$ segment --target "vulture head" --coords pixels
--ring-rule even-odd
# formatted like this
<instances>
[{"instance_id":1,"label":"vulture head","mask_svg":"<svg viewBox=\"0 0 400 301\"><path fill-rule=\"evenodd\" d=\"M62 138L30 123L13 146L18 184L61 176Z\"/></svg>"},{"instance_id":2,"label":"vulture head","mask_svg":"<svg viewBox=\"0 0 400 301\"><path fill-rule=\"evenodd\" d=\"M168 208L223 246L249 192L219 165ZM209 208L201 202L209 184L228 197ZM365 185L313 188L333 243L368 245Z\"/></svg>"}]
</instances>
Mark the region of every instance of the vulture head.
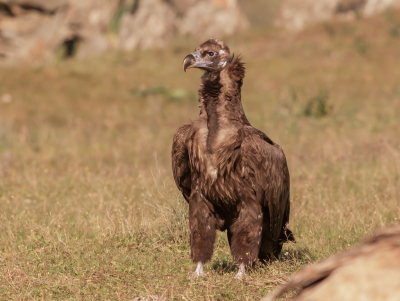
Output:
<instances>
[{"instance_id":1,"label":"vulture head","mask_svg":"<svg viewBox=\"0 0 400 301\"><path fill-rule=\"evenodd\" d=\"M230 52L229 48L223 41L216 39L209 39L209 40L197 47L195 51L185 57L182 64L184 70L186 73L186 69L193 68L198 68L210 72L216 71L216 72L220 71L224 68L228 61L230 57Z\"/></svg>"}]
</instances>

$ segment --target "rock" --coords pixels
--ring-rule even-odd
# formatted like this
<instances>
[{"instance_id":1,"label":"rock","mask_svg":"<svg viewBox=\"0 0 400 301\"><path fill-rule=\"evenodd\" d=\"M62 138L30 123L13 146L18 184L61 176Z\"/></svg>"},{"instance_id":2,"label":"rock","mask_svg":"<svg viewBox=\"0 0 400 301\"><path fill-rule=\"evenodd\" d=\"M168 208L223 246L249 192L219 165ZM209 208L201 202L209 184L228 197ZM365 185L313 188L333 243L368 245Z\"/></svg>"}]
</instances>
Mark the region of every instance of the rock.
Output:
<instances>
[{"instance_id":1,"label":"rock","mask_svg":"<svg viewBox=\"0 0 400 301\"><path fill-rule=\"evenodd\" d=\"M104 35L101 31L95 31L90 34L90 35L86 36L84 41L85 42L80 45L76 54L78 58L83 58L102 54L103 53L109 48L109 44Z\"/></svg>"},{"instance_id":2,"label":"rock","mask_svg":"<svg viewBox=\"0 0 400 301\"><path fill-rule=\"evenodd\" d=\"M50 1L42 0L0 0L0 64L9 65L14 65L22 63L41 63L52 58L60 46L67 42L81 42L82 46L78 48L78 57L96 55L106 50L108 45L104 35L120 1L118 0L54 0Z\"/></svg>"},{"instance_id":3,"label":"rock","mask_svg":"<svg viewBox=\"0 0 400 301\"><path fill-rule=\"evenodd\" d=\"M285 292L296 288L300 288L296 296L290 300L297 301L315 300L340 301L362 300L366 301L383 300L400 300L400 224L383 229L378 235L369 238L361 245L330 257L314 265L311 265L296 273L292 276L290 281L274 292L261 299L261 301L271 301L275 300Z\"/></svg>"},{"instance_id":4,"label":"rock","mask_svg":"<svg viewBox=\"0 0 400 301\"><path fill-rule=\"evenodd\" d=\"M146 0L139 2L139 6L135 13L131 14L124 14L120 23L119 37L121 47L126 50L131 50L136 48L145 49L161 47L163 46L172 39L176 31L175 22L176 14L172 8L172 7L162 0Z\"/></svg>"},{"instance_id":5,"label":"rock","mask_svg":"<svg viewBox=\"0 0 400 301\"><path fill-rule=\"evenodd\" d=\"M183 35L189 34L198 38L203 39L214 37L222 38L224 36L233 34L247 29L249 25L247 20L238 7L236 0L206 0L204 1L199 1L187 10L181 21L178 21L179 33Z\"/></svg>"},{"instance_id":6,"label":"rock","mask_svg":"<svg viewBox=\"0 0 400 301\"><path fill-rule=\"evenodd\" d=\"M4 94L0 97L0 98L3 103L10 103L12 100L12 96L10 94L6 93Z\"/></svg>"},{"instance_id":7,"label":"rock","mask_svg":"<svg viewBox=\"0 0 400 301\"><path fill-rule=\"evenodd\" d=\"M67 19L70 26L74 26L77 31L81 30L84 32L86 32L94 30L98 31L103 32L107 31L111 20L116 11L119 4L119 0L69 0L69 9L67 13Z\"/></svg>"},{"instance_id":8,"label":"rock","mask_svg":"<svg viewBox=\"0 0 400 301\"><path fill-rule=\"evenodd\" d=\"M66 39L74 39L81 44L77 52L77 56L81 58L100 54L108 49L108 43L105 38L105 34L108 30L110 22L116 11L119 4L119 0L69 0L69 8L66 14L66 24L67 30Z\"/></svg>"},{"instance_id":9,"label":"rock","mask_svg":"<svg viewBox=\"0 0 400 301\"><path fill-rule=\"evenodd\" d=\"M35 10L28 10L17 17L9 16L3 16L0 21L0 63L8 65L13 65L26 62L26 63L39 62L51 58L58 46L62 43L63 39L59 34L62 26L63 26L64 14L48 15L44 15Z\"/></svg>"},{"instance_id":10,"label":"rock","mask_svg":"<svg viewBox=\"0 0 400 301\"><path fill-rule=\"evenodd\" d=\"M300 1L296 0L285 0L282 6L280 15L275 23L290 30L301 30L308 24L335 19L342 20L350 20L355 18L357 14L368 16L381 12L386 9L392 7L400 7L400 0L321 0L317 1L313 0L304 0Z\"/></svg>"},{"instance_id":11,"label":"rock","mask_svg":"<svg viewBox=\"0 0 400 301\"><path fill-rule=\"evenodd\" d=\"M241 12L235 0L148 0L144 1L140 1L138 10L133 14L128 14L124 15L120 24L120 28L119 33L120 43L125 50L131 50L137 48L145 49L157 47L162 47L172 39L176 33L183 35L191 35L200 39L206 39L212 37L221 37L232 34L239 31L245 30L248 26L247 20Z\"/></svg>"},{"instance_id":12,"label":"rock","mask_svg":"<svg viewBox=\"0 0 400 301\"><path fill-rule=\"evenodd\" d=\"M189 34L202 39L229 35L247 28L248 23L237 5L237 0L51 0L0 0L0 64L13 65L24 63L32 63L37 64L52 59L59 48L63 47L65 56L76 55L81 58L100 54L110 47L120 47L126 50L155 48L164 46L178 34L185 35ZM118 41L106 37L112 20L118 27Z\"/></svg>"},{"instance_id":13,"label":"rock","mask_svg":"<svg viewBox=\"0 0 400 301\"><path fill-rule=\"evenodd\" d=\"M286 0L283 5L280 16L276 23L279 26L285 27L291 30L301 30L307 23L324 21L330 19L334 16L335 9L338 5L340 0L320 0L322 1L308 0L299 1L293 0Z\"/></svg>"},{"instance_id":14,"label":"rock","mask_svg":"<svg viewBox=\"0 0 400 301\"><path fill-rule=\"evenodd\" d=\"M400 6L400 1L398 0L368 0L364 8L363 13L364 15L369 16L374 14L379 13L387 9L392 7L396 7L399 8Z\"/></svg>"},{"instance_id":15,"label":"rock","mask_svg":"<svg viewBox=\"0 0 400 301\"><path fill-rule=\"evenodd\" d=\"M173 7L180 17L184 16L188 11L192 7L198 3L202 1L200 0L169 0L169 2Z\"/></svg>"},{"instance_id":16,"label":"rock","mask_svg":"<svg viewBox=\"0 0 400 301\"><path fill-rule=\"evenodd\" d=\"M59 9L68 5L68 0L50 0L52 1L44 0L2 0L0 3L2 3L7 4L7 5L16 7L16 6L40 10L45 13L50 13L50 14L54 13Z\"/></svg>"}]
</instances>

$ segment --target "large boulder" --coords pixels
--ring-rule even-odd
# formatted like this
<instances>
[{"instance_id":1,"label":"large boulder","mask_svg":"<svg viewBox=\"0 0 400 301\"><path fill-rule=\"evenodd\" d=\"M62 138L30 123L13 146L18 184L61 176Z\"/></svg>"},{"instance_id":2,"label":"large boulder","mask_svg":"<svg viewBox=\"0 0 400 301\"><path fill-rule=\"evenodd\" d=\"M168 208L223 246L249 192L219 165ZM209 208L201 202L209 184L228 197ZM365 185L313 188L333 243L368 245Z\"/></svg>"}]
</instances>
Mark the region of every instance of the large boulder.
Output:
<instances>
[{"instance_id":1,"label":"large boulder","mask_svg":"<svg viewBox=\"0 0 400 301\"><path fill-rule=\"evenodd\" d=\"M282 5L281 12L276 22L277 25L285 27L291 30L300 30L308 24L334 19L345 20L349 20L353 19L358 15L362 15L369 16L383 11L391 7L400 7L400 0L317 0L304 0L300 1L296 0L285 0Z\"/></svg>"},{"instance_id":2,"label":"large boulder","mask_svg":"<svg viewBox=\"0 0 400 301\"><path fill-rule=\"evenodd\" d=\"M12 7L13 6L18 6L28 8L41 10L46 13L55 13L60 7L65 6L68 4L68 0L50 0L52 1L44 0L2 0L0 2Z\"/></svg>"},{"instance_id":3,"label":"large boulder","mask_svg":"<svg viewBox=\"0 0 400 301\"><path fill-rule=\"evenodd\" d=\"M119 36L121 46L127 50L138 48L144 49L156 47L162 47L175 36L176 33L183 35L190 35L200 39L206 39L212 37L221 37L242 31L248 27L247 20L238 7L237 0L140 0L138 9L134 13L124 15L120 24Z\"/></svg>"},{"instance_id":4,"label":"large boulder","mask_svg":"<svg viewBox=\"0 0 400 301\"><path fill-rule=\"evenodd\" d=\"M118 0L54 0L50 1L42 0L0 0L0 64L13 65L20 63L40 63L53 57L59 47L65 43L72 45L79 40L81 45L77 50L78 56L87 56L99 53L107 49L107 42L104 37L105 33L118 5Z\"/></svg>"},{"instance_id":5,"label":"large boulder","mask_svg":"<svg viewBox=\"0 0 400 301\"><path fill-rule=\"evenodd\" d=\"M400 0L368 0L365 5L363 12L366 16L372 15L378 13L379 13L391 7L396 7L396 8L400 7Z\"/></svg>"},{"instance_id":6,"label":"large boulder","mask_svg":"<svg viewBox=\"0 0 400 301\"><path fill-rule=\"evenodd\" d=\"M200 39L229 35L245 29L248 25L247 21L237 4L237 0L50 0L0 0L0 64L39 63L53 58L55 54L67 56L75 55L79 57L85 57L100 54L111 46L120 47L126 50L155 48L164 46L178 34L195 36ZM118 39L107 39L111 24L116 28L119 24Z\"/></svg>"},{"instance_id":7,"label":"large boulder","mask_svg":"<svg viewBox=\"0 0 400 301\"><path fill-rule=\"evenodd\" d=\"M212 37L221 37L243 31L248 28L248 22L238 6L236 0L211 0L206 1L198 1L186 11L179 23L179 33L183 35L189 34L200 39L206 39Z\"/></svg>"},{"instance_id":8,"label":"large boulder","mask_svg":"<svg viewBox=\"0 0 400 301\"><path fill-rule=\"evenodd\" d=\"M139 8L132 13L128 13L123 16L120 23L119 36L121 47L126 50L130 50L138 48L142 49L146 49L165 46L164 45L172 39L176 31L175 23L176 13L168 3L162 0L147 0L143 1L139 1Z\"/></svg>"},{"instance_id":9,"label":"large boulder","mask_svg":"<svg viewBox=\"0 0 400 301\"><path fill-rule=\"evenodd\" d=\"M86 57L100 54L108 49L109 44L105 37L105 33L108 31L109 25L119 5L119 0L69 0L69 8L66 14L66 25L68 29L66 40L75 40L80 42L76 53L78 57Z\"/></svg>"},{"instance_id":10,"label":"large boulder","mask_svg":"<svg viewBox=\"0 0 400 301\"><path fill-rule=\"evenodd\" d=\"M292 279L274 292L261 299L261 301L271 301L275 300L285 292L292 289L299 288L296 296L290 300L297 301L315 300L338 301L343 301L362 300L366 301L385 300L400 300L400 225L396 225L382 230L375 236L369 238L361 245L328 258L314 265L311 265L296 273L290 278Z\"/></svg>"},{"instance_id":11,"label":"large boulder","mask_svg":"<svg viewBox=\"0 0 400 301\"><path fill-rule=\"evenodd\" d=\"M29 7L26 3L20 4L21 1L0 1L3 9L0 13L0 62L7 64L16 64L22 62L38 62L52 57L54 51L59 44L64 40L59 34L64 24L65 12L62 8L65 8L65 2L59 2L59 6L50 6L42 8L33 6L33 2ZM59 10L59 13L55 13L54 10Z\"/></svg>"},{"instance_id":12,"label":"large boulder","mask_svg":"<svg viewBox=\"0 0 400 301\"><path fill-rule=\"evenodd\" d=\"M187 13L189 9L198 3L202 1L200 0L169 0L168 2L170 3L179 16L183 16Z\"/></svg>"}]
</instances>

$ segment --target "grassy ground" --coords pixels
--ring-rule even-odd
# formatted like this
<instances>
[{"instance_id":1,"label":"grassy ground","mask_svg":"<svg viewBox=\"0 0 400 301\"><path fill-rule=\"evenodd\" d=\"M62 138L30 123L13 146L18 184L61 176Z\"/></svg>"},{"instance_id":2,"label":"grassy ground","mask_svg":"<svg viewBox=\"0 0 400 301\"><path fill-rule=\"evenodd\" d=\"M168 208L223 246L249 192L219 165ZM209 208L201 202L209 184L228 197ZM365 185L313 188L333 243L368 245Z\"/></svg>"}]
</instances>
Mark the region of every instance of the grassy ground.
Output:
<instances>
[{"instance_id":1,"label":"grassy ground","mask_svg":"<svg viewBox=\"0 0 400 301\"><path fill-rule=\"evenodd\" d=\"M190 262L187 220L187 208L174 185L170 165L170 151L173 133L178 126L197 117L196 95L201 73L191 70L186 74L181 71L181 60L202 41L176 40L169 49L147 52L109 53L99 58L83 61L72 60L43 66L0 69L0 300L128 300L138 296L153 295L164 296L171 300L255 300L273 289L300 268L358 243L377 228L396 223L400 217L400 142L400 70L397 65L400 51L400 25L398 13L390 12L369 20L357 20L352 23L329 23L316 26L296 35L281 32L253 33L225 40L236 54L241 53L247 63L247 74L243 90L243 105L252 124L262 130L283 147L287 157L291 174L292 211L290 226L296 236L297 244L285 246L279 260L265 267L257 265L249 273L250 279L241 283L233 279L236 269L232 263L225 233L219 234L213 260L204 267L209 278L191 281L187 279L196 266Z\"/></svg>"}]
</instances>

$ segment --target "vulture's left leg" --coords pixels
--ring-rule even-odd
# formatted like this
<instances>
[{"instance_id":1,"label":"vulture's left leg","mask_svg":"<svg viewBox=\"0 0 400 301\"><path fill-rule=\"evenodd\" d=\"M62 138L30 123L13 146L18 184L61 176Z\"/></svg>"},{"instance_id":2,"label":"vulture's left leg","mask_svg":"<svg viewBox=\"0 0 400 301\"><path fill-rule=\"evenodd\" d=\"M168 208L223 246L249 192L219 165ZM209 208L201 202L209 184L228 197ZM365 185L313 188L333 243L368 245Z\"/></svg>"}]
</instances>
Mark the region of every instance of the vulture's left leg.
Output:
<instances>
[{"instance_id":1,"label":"vulture's left leg","mask_svg":"<svg viewBox=\"0 0 400 301\"><path fill-rule=\"evenodd\" d=\"M280 204L285 204L286 202L285 210L281 218L277 217L274 222L276 229L273 233L271 230L271 224L270 211L269 206L263 206L263 218L264 216L263 224L262 237L260 250L259 254L259 258L260 262L265 263L270 262L268 261L279 259L279 255L282 249L284 243L290 241L295 242L293 234L285 225L289 222L290 204L289 199L289 195L285 195L285 199L279 201Z\"/></svg>"},{"instance_id":2,"label":"vulture's left leg","mask_svg":"<svg viewBox=\"0 0 400 301\"><path fill-rule=\"evenodd\" d=\"M260 249L258 257L259 261L264 264L274 259L278 258L282 248L282 244L279 243L276 238L274 242L273 232L271 234L270 221L270 217L268 205L263 208L263 222L262 237L260 245Z\"/></svg>"},{"instance_id":3,"label":"vulture's left leg","mask_svg":"<svg viewBox=\"0 0 400 301\"><path fill-rule=\"evenodd\" d=\"M241 207L238 217L228 230L228 238L230 243L231 251L234 261L239 264L239 271L235 277L240 279L246 277L245 270L245 266L251 265L258 257L260 246L263 219L261 206L255 199L255 197L252 197L242 200Z\"/></svg>"},{"instance_id":4,"label":"vulture's left leg","mask_svg":"<svg viewBox=\"0 0 400 301\"><path fill-rule=\"evenodd\" d=\"M191 194L189 201L189 215L190 233L191 255L193 262L198 263L197 269L193 274L191 278L202 276L205 276L203 269L203 264L210 260L212 256L216 234L216 220L213 214L207 205L205 198L198 192L196 191Z\"/></svg>"}]
</instances>

